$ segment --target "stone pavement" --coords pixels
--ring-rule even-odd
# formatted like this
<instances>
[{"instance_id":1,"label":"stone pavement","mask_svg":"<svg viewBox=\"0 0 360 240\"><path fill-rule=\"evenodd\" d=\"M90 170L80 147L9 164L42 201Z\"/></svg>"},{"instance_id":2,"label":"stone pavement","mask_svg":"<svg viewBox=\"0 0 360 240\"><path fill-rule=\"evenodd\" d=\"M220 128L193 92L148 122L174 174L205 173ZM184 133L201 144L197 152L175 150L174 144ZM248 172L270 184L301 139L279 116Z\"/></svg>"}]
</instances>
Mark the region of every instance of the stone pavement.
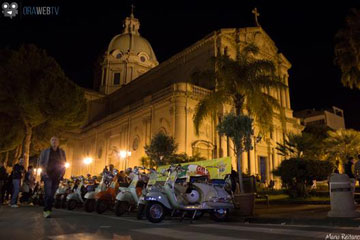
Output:
<instances>
[{"instance_id":1,"label":"stone pavement","mask_svg":"<svg viewBox=\"0 0 360 240\"><path fill-rule=\"evenodd\" d=\"M24 239L28 240L37 239L86 239L90 240L94 239L98 240L107 239L133 239L160 240L164 239L209 240L261 239L277 239L283 240L287 239L296 240L319 239L343 239L340 237L352 237L352 239L360 239L360 229L357 227L338 227L311 225L308 223L304 225L274 224L263 224L247 222L238 222L231 218L229 222L221 223L217 223L210 220L209 217L205 216L191 224L189 220L185 220L181 222L177 219L166 219L161 223L157 224L153 224L145 220L140 221L136 219L134 213L128 214L123 217L116 217L114 213L109 211L102 215L94 213L86 213L81 208L73 211L63 210L54 210L52 219L44 219L42 216L42 209L39 207L22 207L15 209L4 206L0 208L0 239L9 240L13 240ZM272 211L278 211L280 218L288 216L289 207L284 206L280 207L273 206L272 210L268 209L261 209L257 208L257 218L261 217L270 216L274 218ZM311 212L315 218L321 219L319 212L325 212L315 207L304 207L300 208L292 206L293 213L304 211L303 217L307 217Z\"/></svg>"},{"instance_id":2,"label":"stone pavement","mask_svg":"<svg viewBox=\"0 0 360 240\"><path fill-rule=\"evenodd\" d=\"M360 218L331 218L327 217L327 214L330 209L330 205L326 204L316 204L311 205L307 204L286 204L272 205L272 204L268 207L262 204L258 204L255 208L254 216L248 217L233 217L233 218L243 222L256 223L296 224L320 225L327 226L337 226L360 227ZM360 213L360 205L356 208Z\"/></svg>"}]
</instances>

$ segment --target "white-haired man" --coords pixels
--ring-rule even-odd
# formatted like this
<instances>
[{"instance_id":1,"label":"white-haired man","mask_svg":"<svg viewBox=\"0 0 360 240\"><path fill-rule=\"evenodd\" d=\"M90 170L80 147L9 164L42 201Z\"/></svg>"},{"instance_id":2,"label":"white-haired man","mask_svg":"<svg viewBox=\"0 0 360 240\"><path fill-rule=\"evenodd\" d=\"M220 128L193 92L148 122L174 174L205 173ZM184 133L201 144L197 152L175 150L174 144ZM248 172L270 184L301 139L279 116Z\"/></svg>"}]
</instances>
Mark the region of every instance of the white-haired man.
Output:
<instances>
[{"instance_id":1,"label":"white-haired man","mask_svg":"<svg viewBox=\"0 0 360 240\"><path fill-rule=\"evenodd\" d=\"M41 152L39 160L39 164L42 169L41 178L44 182L45 197L44 206L44 210L43 214L45 218L49 218L51 214L52 207L54 199L54 195L59 185L60 180L61 180L65 173L65 167L66 159L65 152L59 146L59 138L53 136L50 141L51 147L46 149Z\"/></svg>"}]
</instances>

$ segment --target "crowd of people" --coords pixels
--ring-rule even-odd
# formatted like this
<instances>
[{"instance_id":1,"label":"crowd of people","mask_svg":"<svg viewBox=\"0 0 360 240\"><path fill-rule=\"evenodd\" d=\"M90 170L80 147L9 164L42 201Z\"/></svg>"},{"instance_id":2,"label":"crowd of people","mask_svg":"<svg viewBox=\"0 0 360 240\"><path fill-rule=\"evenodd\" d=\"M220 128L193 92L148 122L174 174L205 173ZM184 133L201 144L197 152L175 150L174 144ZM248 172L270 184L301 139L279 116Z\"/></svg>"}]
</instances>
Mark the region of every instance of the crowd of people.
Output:
<instances>
[{"instance_id":1,"label":"crowd of people","mask_svg":"<svg viewBox=\"0 0 360 240\"><path fill-rule=\"evenodd\" d=\"M9 204L11 207L16 208L18 207L18 199L22 203L26 204L33 205L31 201L31 197L36 185L36 177L33 166L29 166L26 171L23 165L23 158L20 158L18 162L14 165L9 175L3 163L0 163L0 204ZM19 199L20 192L22 193Z\"/></svg>"}]
</instances>

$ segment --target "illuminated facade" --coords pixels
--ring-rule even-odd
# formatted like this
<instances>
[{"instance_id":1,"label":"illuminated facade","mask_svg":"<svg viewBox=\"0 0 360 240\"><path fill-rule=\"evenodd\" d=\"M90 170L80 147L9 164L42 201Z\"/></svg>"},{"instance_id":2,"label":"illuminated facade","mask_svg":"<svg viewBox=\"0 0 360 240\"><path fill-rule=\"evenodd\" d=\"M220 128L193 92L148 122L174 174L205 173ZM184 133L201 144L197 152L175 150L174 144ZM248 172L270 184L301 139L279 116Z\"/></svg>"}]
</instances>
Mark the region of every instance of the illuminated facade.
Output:
<instances>
[{"instance_id":1,"label":"illuminated facade","mask_svg":"<svg viewBox=\"0 0 360 240\"><path fill-rule=\"evenodd\" d=\"M123 33L114 37L110 43L102 67L103 71L101 85L97 92L87 90L87 97L89 101L89 115L87 124L73 136L65 147L68 159L72 164L68 175L93 174L99 174L105 166L111 163L117 168L122 169L127 165L132 167L140 164L140 157L145 156L144 145L149 144L152 136L160 131L173 136L178 144L178 153L184 152L190 155L198 153L209 159L227 156L234 156L232 144L218 134L215 129L217 123L209 118L201 126L199 136L195 135L193 121L194 109L199 100L211 91L202 83L195 85L191 84L191 76L194 71L211 67L209 59L221 52L227 51L229 55L233 56L235 52L229 41L239 41L241 47L247 43L254 42L260 49L259 57L271 60L276 64L277 72L288 86L288 70L291 66L287 59L279 52L274 43L261 27L221 29L213 32L167 60L159 64L149 42L140 36L138 30L140 25L138 20L132 15L125 19L125 28ZM261 175L264 180L268 181L273 178L271 171L280 164L281 157L275 153L276 142L281 142L285 133L301 131L299 121L293 117L288 89L268 92L278 100L286 112L286 125L281 125L278 116L274 118L274 132L265 137L255 144L254 150L244 154L243 171ZM118 157L121 150L130 151L132 155L125 158ZM95 160L85 167L82 158L90 156ZM222 114L230 110L232 106L225 106ZM256 136L259 131L255 130Z\"/></svg>"}]
</instances>

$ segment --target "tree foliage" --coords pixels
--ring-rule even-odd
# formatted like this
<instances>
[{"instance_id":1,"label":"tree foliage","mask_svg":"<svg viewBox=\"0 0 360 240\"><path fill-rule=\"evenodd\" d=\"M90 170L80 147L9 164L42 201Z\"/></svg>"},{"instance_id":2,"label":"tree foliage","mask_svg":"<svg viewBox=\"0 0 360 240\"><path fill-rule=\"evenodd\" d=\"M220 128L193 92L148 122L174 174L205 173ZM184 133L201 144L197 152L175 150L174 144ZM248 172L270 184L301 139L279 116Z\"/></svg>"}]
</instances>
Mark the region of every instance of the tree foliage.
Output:
<instances>
[{"instance_id":1,"label":"tree foliage","mask_svg":"<svg viewBox=\"0 0 360 240\"><path fill-rule=\"evenodd\" d=\"M284 139L284 143L277 143L276 149L278 150L278 154L287 158L312 158L319 159L321 156L323 148L322 142L313 135L309 133L303 132L299 134L294 134L292 133L288 134L286 139Z\"/></svg>"},{"instance_id":2,"label":"tree foliage","mask_svg":"<svg viewBox=\"0 0 360 240\"><path fill-rule=\"evenodd\" d=\"M343 85L350 88L355 88L360 89L360 11L356 9L351 9L346 19L346 24L344 28L340 29L337 33L335 37L335 64L340 68L342 73L341 80Z\"/></svg>"},{"instance_id":3,"label":"tree foliage","mask_svg":"<svg viewBox=\"0 0 360 240\"><path fill-rule=\"evenodd\" d=\"M356 158L360 151L360 132L352 129L339 129L335 131L328 131L329 137L325 139L325 145L327 158L332 161L339 160L345 163L346 159L351 156Z\"/></svg>"},{"instance_id":4,"label":"tree foliage","mask_svg":"<svg viewBox=\"0 0 360 240\"><path fill-rule=\"evenodd\" d=\"M19 145L21 144L24 138L24 126L22 121L18 118L15 117L17 116L12 116L7 114L3 112L0 112L0 137L1 135L0 142L0 152L6 152L10 151L14 149Z\"/></svg>"},{"instance_id":5,"label":"tree foliage","mask_svg":"<svg viewBox=\"0 0 360 240\"><path fill-rule=\"evenodd\" d=\"M225 135L230 138L233 142L235 146L235 150L236 154L240 154L244 151L248 151L252 149L252 142L251 140L254 133L253 126L253 119L245 115L236 115L232 113L227 114L229 115L225 115L221 123L217 127L217 131L221 134Z\"/></svg>"},{"instance_id":6,"label":"tree foliage","mask_svg":"<svg viewBox=\"0 0 360 240\"><path fill-rule=\"evenodd\" d=\"M282 113L283 112L278 101L266 92L272 90L283 89L287 87L277 75L275 66L272 61L254 58L259 52L259 48L253 44L249 44L240 50L240 46L235 46L237 52L235 60L226 54L217 56L212 59L212 68L209 70L195 72L192 77L194 82L210 82L214 89L212 92L201 100L196 107L193 119L196 132L198 132L200 125L205 118L215 113L225 104L230 104L235 107L236 115L241 114L245 109L249 114L259 125L260 129L263 133L271 131L273 124L274 111L275 109Z\"/></svg>"},{"instance_id":7,"label":"tree foliage","mask_svg":"<svg viewBox=\"0 0 360 240\"><path fill-rule=\"evenodd\" d=\"M86 103L83 90L67 78L58 63L43 50L33 45L24 45L16 51L7 51L8 58L2 59L2 63L0 67L0 112L10 112L14 115L19 116L24 126L23 130L25 135L23 143L24 151L25 165L27 165L29 158L30 145L34 129L44 124L51 126L61 131L65 131L82 125L86 115Z\"/></svg>"},{"instance_id":8,"label":"tree foliage","mask_svg":"<svg viewBox=\"0 0 360 240\"><path fill-rule=\"evenodd\" d=\"M156 166L158 166L166 164L170 161L170 159L176 151L177 149L177 145L175 142L174 138L167 135L162 132L160 132L154 136L153 137L150 144L145 146L145 152L149 158L155 162Z\"/></svg>"}]
</instances>

